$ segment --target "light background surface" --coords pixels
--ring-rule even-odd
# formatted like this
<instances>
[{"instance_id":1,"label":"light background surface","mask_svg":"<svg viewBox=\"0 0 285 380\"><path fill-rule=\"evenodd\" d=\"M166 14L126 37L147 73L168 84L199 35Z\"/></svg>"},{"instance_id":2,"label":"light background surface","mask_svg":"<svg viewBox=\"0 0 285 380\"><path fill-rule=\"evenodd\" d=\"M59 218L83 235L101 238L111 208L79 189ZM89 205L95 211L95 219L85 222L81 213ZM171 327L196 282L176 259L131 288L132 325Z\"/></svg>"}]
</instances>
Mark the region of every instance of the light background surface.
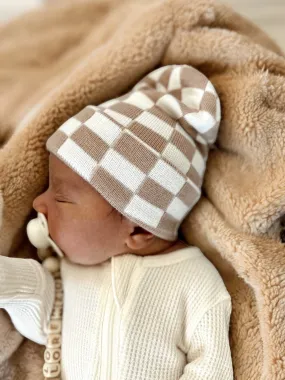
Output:
<instances>
[{"instance_id":1,"label":"light background surface","mask_svg":"<svg viewBox=\"0 0 285 380\"><path fill-rule=\"evenodd\" d=\"M231 5L236 10L249 18L264 30L282 47L285 52L285 0L223 0L223 2ZM0 0L0 22L5 22L10 19L17 16L21 13L41 5L45 0L5 0ZM137 0L142 2L145 0ZM54 1L52 0L46 0L47 1Z\"/></svg>"},{"instance_id":2,"label":"light background surface","mask_svg":"<svg viewBox=\"0 0 285 380\"><path fill-rule=\"evenodd\" d=\"M285 53L285 0L224 0L223 2L230 5L236 10L243 15L249 18L260 27L269 34L270 37L274 39L283 50Z\"/></svg>"}]
</instances>

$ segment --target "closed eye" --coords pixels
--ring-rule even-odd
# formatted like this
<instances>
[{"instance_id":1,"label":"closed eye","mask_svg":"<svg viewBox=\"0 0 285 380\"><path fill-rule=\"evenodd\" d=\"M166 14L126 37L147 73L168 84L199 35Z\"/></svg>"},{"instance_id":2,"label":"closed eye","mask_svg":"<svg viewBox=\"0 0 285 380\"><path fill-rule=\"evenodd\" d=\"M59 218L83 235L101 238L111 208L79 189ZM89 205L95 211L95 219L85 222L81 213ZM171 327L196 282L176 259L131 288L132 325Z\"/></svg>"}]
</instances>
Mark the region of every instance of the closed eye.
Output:
<instances>
[{"instance_id":1,"label":"closed eye","mask_svg":"<svg viewBox=\"0 0 285 380\"><path fill-rule=\"evenodd\" d=\"M59 203L71 203L67 201L66 200L60 199L55 198L55 201Z\"/></svg>"}]
</instances>

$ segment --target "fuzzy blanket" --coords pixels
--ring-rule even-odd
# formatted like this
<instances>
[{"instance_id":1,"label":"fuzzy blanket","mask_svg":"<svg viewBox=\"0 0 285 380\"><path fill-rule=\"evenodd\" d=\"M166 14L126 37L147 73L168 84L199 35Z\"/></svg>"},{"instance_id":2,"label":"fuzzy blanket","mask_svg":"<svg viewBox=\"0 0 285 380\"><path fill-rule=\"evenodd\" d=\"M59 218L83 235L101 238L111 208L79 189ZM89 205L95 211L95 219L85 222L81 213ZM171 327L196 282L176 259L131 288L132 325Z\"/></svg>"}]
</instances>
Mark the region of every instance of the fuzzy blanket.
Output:
<instances>
[{"instance_id":1,"label":"fuzzy blanket","mask_svg":"<svg viewBox=\"0 0 285 380\"><path fill-rule=\"evenodd\" d=\"M226 6L211 0L167 0L155 1L113 0L95 1L78 0L72 1L52 2L44 8L23 16L0 28L0 255L36 258L36 252L26 237L26 223L37 214L32 209L32 201L48 184L48 154L45 150L45 141L63 122L88 104L96 105L126 92L147 73L162 65L175 64L191 64L208 76L220 95L222 106L222 120L216 149L211 151L204 183L203 197L181 226L181 236L190 244L197 245L219 270L232 297L233 307L230 332L230 339L235 376L239 380L285 380L285 250L280 238L285 207L285 58L281 51L261 30ZM0 309L0 380L42 380L43 347L25 339L14 329L7 314Z\"/></svg>"}]
</instances>

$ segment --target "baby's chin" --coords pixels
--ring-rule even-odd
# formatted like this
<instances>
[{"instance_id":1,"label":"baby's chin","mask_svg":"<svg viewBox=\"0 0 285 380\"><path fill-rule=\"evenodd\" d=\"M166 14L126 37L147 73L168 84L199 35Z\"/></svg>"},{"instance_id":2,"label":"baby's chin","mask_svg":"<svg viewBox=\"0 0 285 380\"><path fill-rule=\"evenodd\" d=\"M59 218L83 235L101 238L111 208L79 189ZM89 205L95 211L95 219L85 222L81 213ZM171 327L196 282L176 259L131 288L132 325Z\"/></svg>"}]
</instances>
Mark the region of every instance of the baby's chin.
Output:
<instances>
[{"instance_id":1,"label":"baby's chin","mask_svg":"<svg viewBox=\"0 0 285 380\"><path fill-rule=\"evenodd\" d=\"M100 259L95 257L89 258L91 257L84 257L84 256L77 253L70 253L62 251L64 252L64 258L71 262L72 263L78 265L86 266L90 266L99 265L106 262L110 260L110 258L102 259Z\"/></svg>"}]
</instances>

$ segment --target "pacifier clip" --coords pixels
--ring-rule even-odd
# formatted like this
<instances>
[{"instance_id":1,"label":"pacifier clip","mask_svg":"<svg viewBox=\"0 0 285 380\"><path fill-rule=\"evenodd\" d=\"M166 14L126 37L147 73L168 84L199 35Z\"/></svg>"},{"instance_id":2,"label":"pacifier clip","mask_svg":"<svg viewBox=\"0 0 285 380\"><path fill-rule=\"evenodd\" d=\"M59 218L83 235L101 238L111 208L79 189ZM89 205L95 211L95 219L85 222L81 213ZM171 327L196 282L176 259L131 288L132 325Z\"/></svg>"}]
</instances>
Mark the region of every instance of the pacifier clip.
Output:
<instances>
[{"instance_id":1,"label":"pacifier clip","mask_svg":"<svg viewBox=\"0 0 285 380\"><path fill-rule=\"evenodd\" d=\"M49 234L47 221L43 213L38 213L38 217L30 221L27 226L27 234L30 241L38 250L38 256L42 261L42 265L50 272L54 279L55 285L55 298L50 320L46 331L47 337L47 342L44 354L44 362L43 371L44 379L61 380L61 349L62 327L63 303L63 290L60 267L60 259L64 257L63 253L60 249L50 237ZM50 246L59 257L52 256L48 249Z\"/></svg>"}]
</instances>

